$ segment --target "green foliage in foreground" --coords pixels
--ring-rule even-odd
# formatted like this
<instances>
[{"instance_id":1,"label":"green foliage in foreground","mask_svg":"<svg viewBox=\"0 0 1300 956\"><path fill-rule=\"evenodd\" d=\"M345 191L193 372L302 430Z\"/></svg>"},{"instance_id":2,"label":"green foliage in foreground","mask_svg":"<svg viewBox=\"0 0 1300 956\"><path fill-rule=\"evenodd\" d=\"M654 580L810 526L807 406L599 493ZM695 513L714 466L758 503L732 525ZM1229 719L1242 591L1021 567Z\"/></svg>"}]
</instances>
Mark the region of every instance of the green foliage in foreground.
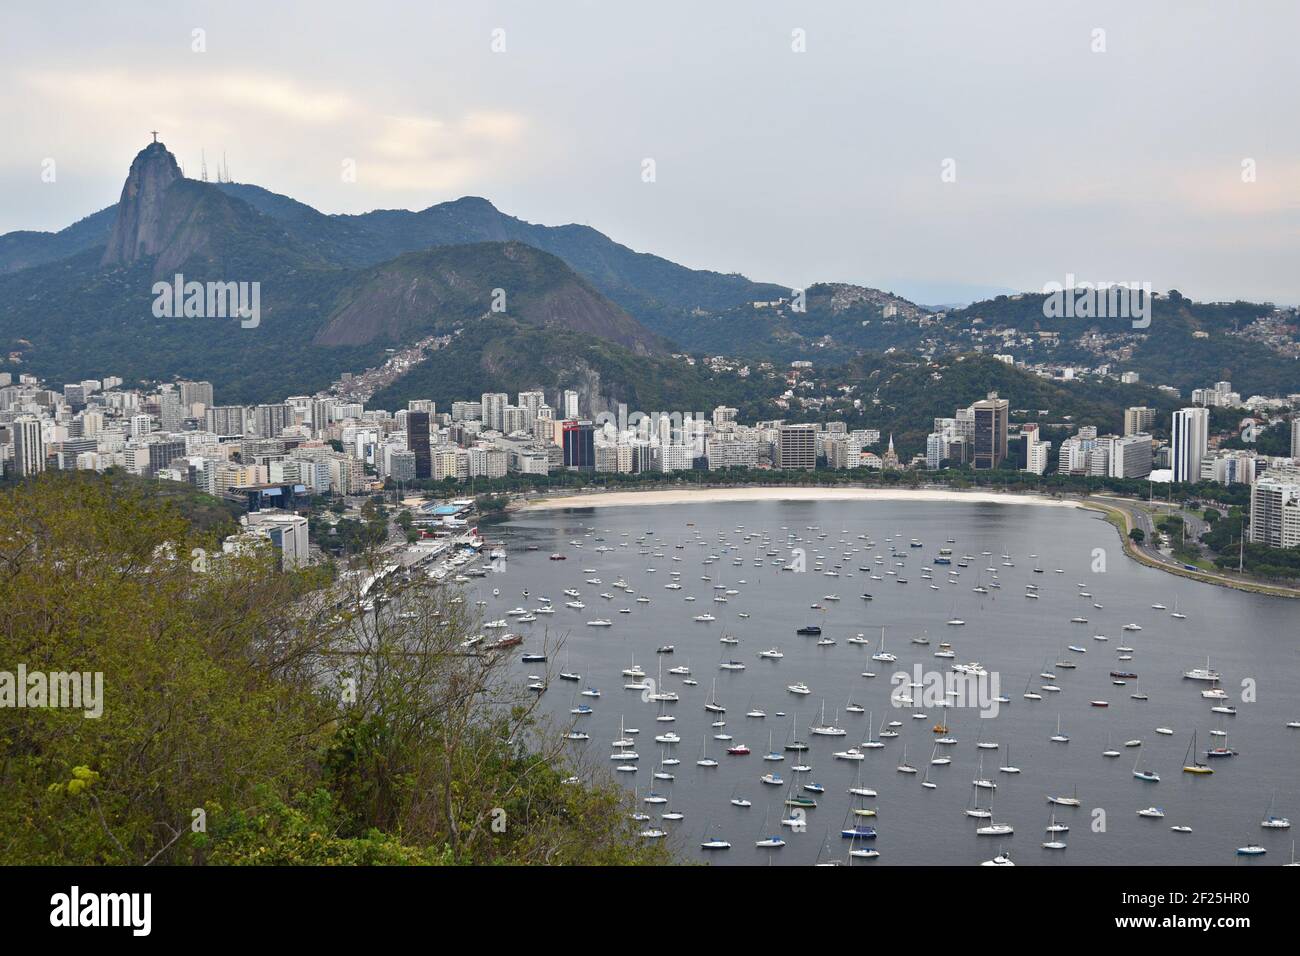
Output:
<instances>
[{"instance_id":1,"label":"green foliage in foreground","mask_svg":"<svg viewBox=\"0 0 1300 956\"><path fill-rule=\"evenodd\" d=\"M421 581L399 597L410 618L356 612L355 577L321 568L280 574L271 553L218 557L217 535L199 531L147 484L54 474L0 489L0 671L102 673L102 715L88 718L81 709L0 707L0 864L586 864L667 862L669 851L637 840L628 796L607 777L567 763L561 734L534 719L535 698L510 685L501 655L466 655L459 645L474 622L453 593Z\"/></svg>"}]
</instances>

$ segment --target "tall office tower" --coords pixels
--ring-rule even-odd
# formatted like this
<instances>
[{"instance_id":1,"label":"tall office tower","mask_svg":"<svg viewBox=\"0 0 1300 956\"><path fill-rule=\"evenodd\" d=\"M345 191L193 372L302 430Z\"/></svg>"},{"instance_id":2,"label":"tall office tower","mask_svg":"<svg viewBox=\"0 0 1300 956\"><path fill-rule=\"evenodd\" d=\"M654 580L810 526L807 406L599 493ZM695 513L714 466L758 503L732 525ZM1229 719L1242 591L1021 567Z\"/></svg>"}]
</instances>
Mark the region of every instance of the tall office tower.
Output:
<instances>
[{"instance_id":1,"label":"tall office tower","mask_svg":"<svg viewBox=\"0 0 1300 956\"><path fill-rule=\"evenodd\" d=\"M21 416L13 422L15 474L19 477L30 477L45 470L45 450L40 420L32 416Z\"/></svg>"},{"instance_id":2,"label":"tall office tower","mask_svg":"<svg viewBox=\"0 0 1300 956\"><path fill-rule=\"evenodd\" d=\"M255 407L253 412L254 422L254 430L259 437L266 438L279 437L294 421L293 411L288 404L263 404Z\"/></svg>"},{"instance_id":3,"label":"tall office tower","mask_svg":"<svg viewBox=\"0 0 1300 956\"><path fill-rule=\"evenodd\" d=\"M1265 475L1252 484L1250 522L1248 535L1250 542L1276 548L1294 547L1300 544L1300 483Z\"/></svg>"},{"instance_id":4,"label":"tall office tower","mask_svg":"<svg viewBox=\"0 0 1300 956\"><path fill-rule=\"evenodd\" d=\"M164 432L176 432L181 430L183 421L187 414L187 408L183 403L180 393L173 389L166 389L160 392L160 409L159 414L160 430Z\"/></svg>"},{"instance_id":5,"label":"tall office tower","mask_svg":"<svg viewBox=\"0 0 1300 956\"><path fill-rule=\"evenodd\" d=\"M1291 432L1290 455L1293 458L1300 458L1300 415L1291 421Z\"/></svg>"},{"instance_id":6,"label":"tall office tower","mask_svg":"<svg viewBox=\"0 0 1300 956\"><path fill-rule=\"evenodd\" d=\"M991 392L985 400L978 401L972 405L974 416L974 438L973 467L977 469L996 469L1006 457L1009 410L1009 401L998 397L996 392Z\"/></svg>"},{"instance_id":7,"label":"tall office tower","mask_svg":"<svg viewBox=\"0 0 1300 956\"><path fill-rule=\"evenodd\" d=\"M415 454L414 477L419 480L432 478L432 461L430 441L430 416L428 412L410 411L406 415L407 438L407 449Z\"/></svg>"},{"instance_id":8,"label":"tall office tower","mask_svg":"<svg viewBox=\"0 0 1300 956\"><path fill-rule=\"evenodd\" d=\"M205 413L205 424L206 430L224 436L244 435L245 427L246 410L244 406L214 406L207 409Z\"/></svg>"},{"instance_id":9,"label":"tall office tower","mask_svg":"<svg viewBox=\"0 0 1300 956\"><path fill-rule=\"evenodd\" d=\"M97 437L104 427L105 420L102 412L89 409L82 413L81 418L81 436L91 438Z\"/></svg>"},{"instance_id":10,"label":"tall office tower","mask_svg":"<svg viewBox=\"0 0 1300 956\"><path fill-rule=\"evenodd\" d=\"M507 405L503 410L501 431L508 434L527 430L530 419L526 408L511 405Z\"/></svg>"},{"instance_id":11,"label":"tall office tower","mask_svg":"<svg viewBox=\"0 0 1300 956\"><path fill-rule=\"evenodd\" d=\"M486 429L503 430L503 418L504 410L508 402L508 395L504 393L481 393L481 418Z\"/></svg>"},{"instance_id":12,"label":"tall office tower","mask_svg":"<svg viewBox=\"0 0 1300 956\"><path fill-rule=\"evenodd\" d=\"M195 404L202 404L206 407L213 405L213 387L211 383L206 381L190 382L183 381L179 383L181 403L188 408Z\"/></svg>"},{"instance_id":13,"label":"tall office tower","mask_svg":"<svg viewBox=\"0 0 1300 956\"><path fill-rule=\"evenodd\" d=\"M1156 410L1145 406L1134 406L1126 409L1124 419L1124 435L1128 436L1149 433L1154 425L1156 418Z\"/></svg>"},{"instance_id":14,"label":"tall office tower","mask_svg":"<svg viewBox=\"0 0 1300 956\"><path fill-rule=\"evenodd\" d=\"M779 430L776 451L776 467L785 470L814 470L816 465L816 426L811 424L782 425Z\"/></svg>"},{"instance_id":15,"label":"tall office tower","mask_svg":"<svg viewBox=\"0 0 1300 956\"><path fill-rule=\"evenodd\" d=\"M526 418L529 423L536 419L540 407L545 404L544 392L539 391L531 391L527 392L519 392L517 398L517 405L526 410Z\"/></svg>"},{"instance_id":16,"label":"tall office tower","mask_svg":"<svg viewBox=\"0 0 1300 956\"><path fill-rule=\"evenodd\" d=\"M1049 455L1051 447L1051 441L1042 440L1036 432L1026 436L1026 460L1025 471L1039 475L1045 474L1049 463Z\"/></svg>"},{"instance_id":17,"label":"tall office tower","mask_svg":"<svg viewBox=\"0 0 1300 956\"><path fill-rule=\"evenodd\" d=\"M574 390L563 390L560 404L563 411L562 417L568 419L576 419L579 414L579 393Z\"/></svg>"},{"instance_id":18,"label":"tall office tower","mask_svg":"<svg viewBox=\"0 0 1300 956\"><path fill-rule=\"evenodd\" d=\"M594 424L591 422L582 422L570 421L564 423L562 434L563 462L566 468L581 471L595 471Z\"/></svg>"},{"instance_id":19,"label":"tall office tower","mask_svg":"<svg viewBox=\"0 0 1300 956\"><path fill-rule=\"evenodd\" d=\"M330 426L334 418L335 401L331 399L312 399L310 411L312 428L315 437L322 437Z\"/></svg>"},{"instance_id":20,"label":"tall office tower","mask_svg":"<svg viewBox=\"0 0 1300 956\"><path fill-rule=\"evenodd\" d=\"M1178 410L1173 414L1171 452L1172 480L1176 482L1196 482L1200 480L1201 463L1207 449L1209 414L1208 409L1203 407L1191 407Z\"/></svg>"}]
</instances>

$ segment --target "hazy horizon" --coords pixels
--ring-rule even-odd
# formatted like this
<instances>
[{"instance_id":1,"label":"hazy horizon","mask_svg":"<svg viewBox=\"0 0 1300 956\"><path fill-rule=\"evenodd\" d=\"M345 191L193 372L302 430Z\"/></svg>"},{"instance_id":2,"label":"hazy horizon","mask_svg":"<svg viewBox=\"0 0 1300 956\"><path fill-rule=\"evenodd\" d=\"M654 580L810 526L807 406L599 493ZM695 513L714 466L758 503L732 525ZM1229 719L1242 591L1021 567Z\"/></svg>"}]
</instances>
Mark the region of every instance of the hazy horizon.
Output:
<instances>
[{"instance_id":1,"label":"hazy horizon","mask_svg":"<svg viewBox=\"0 0 1300 956\"><path fill-rule=\"evenodd\" d=\"M484 196L505 213L548 225L586 223L627 246L681 263L791 286L838 280L887 289L928 305L956 302L1065 280L1144 281L1200 299L1300 300L1300 180L1297 67L1292 49L1300 8L1276 1L1230 10L1213 3L937 3L918 9L830 2L811 9L770 1L638 8L587 3L487 3L454 7L379 1L360 10L340 4L115 6L101 9L61 3L0 13L7 145L0 158L0 231L59 229L116 201L131 159L155 130L194 178L204 149L211 179L225 151L232 178L293 197L327 213L425 207L467 195ZM643 181L644 160L654 160L654 182ZM49 159L55 163L55 182L41 181Z\"/></svg>"}]
</instances>

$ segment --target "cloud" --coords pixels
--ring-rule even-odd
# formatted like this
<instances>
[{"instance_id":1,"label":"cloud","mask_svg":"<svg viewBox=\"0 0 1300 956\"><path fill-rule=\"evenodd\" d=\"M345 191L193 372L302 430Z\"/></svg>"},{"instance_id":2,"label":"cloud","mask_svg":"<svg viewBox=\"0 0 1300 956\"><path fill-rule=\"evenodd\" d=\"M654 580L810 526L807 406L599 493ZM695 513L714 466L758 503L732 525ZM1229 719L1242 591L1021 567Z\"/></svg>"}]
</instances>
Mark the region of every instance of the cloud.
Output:
<instances>
[{"instance_id":1,"label":"cloud","mask_svg":"<svg viewBox=\"0 0 1300 956\"><path fill-rule=\"evenodd\" d=\"M521 114L496 110L470 110L458 115L438 116L376 111L370 98L316 84L306 85L273 73L175 71L145 74L109 70L59 71L40 70L24 74L22 80L28 91L65 119L69 128L84 130L105 115L119 116L124 103L164 131L164 141L251 139L260 142L259 153L273 143L309 143L312 151L327 151L334 143L340 156L356 160L359 181L368 192L451 191L471 183L485 171L503 170L518 153L530 126Z\"/></svg>"}]
</instances>

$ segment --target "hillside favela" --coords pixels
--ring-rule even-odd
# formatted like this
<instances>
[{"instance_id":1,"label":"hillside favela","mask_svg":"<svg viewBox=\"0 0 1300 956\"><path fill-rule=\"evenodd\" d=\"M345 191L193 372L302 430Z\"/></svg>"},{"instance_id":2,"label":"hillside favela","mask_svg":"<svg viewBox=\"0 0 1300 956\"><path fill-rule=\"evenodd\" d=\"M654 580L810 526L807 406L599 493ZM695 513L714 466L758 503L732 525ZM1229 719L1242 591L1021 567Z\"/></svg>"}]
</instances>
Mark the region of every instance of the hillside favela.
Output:
<instances>
[{"instance_id":1,"label":"hillside favela","mask_svg":"<svg viewBox=\"0 0 1300 956\"><path fill-rule=\"evenodd\" d=\"M658 8L497 2L436 8L397 2L325 22L245 4L11 13L4 90L15 120L0 165L0 874L28 884L11 902L19 923L130 938L193 930L187 894L247 899L282 892L409 907L450 867L463 891L485 867L677 867L713 895L731 886L718 867L840 866L865 902L912 882L892 867L944 867L922 880L994 901L995 922L1034 932L1077 884L1082 927L1213 929L1215 939L1286 919L1265 870L1298 862L1289 816L1300 813L1300 314L1297 151L1296 10L1287 4L1024 4L728 4ZM983 867L1054 869L1006 894Z\"/></svg>"}]
</instances>

